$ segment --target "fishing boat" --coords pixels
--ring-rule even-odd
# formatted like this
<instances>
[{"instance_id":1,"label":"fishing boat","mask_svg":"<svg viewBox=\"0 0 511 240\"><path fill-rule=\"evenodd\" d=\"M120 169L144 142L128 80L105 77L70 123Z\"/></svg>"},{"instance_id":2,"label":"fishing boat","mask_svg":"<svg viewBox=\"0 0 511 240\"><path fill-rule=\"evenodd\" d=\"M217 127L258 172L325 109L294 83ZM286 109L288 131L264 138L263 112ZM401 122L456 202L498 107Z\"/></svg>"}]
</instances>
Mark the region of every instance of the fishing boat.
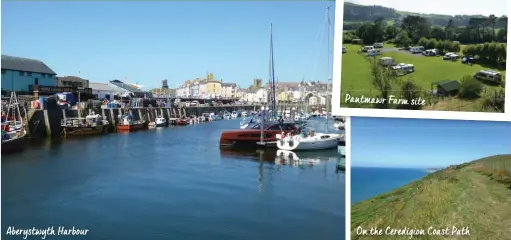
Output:
<instances>
[{"instance_id":1,"label":"fishing boat","mask_svg":"<svg viewBox=\"0 0 511 240\"><path fill-rule=\"evenodd\" d=\"M117 131L126 132L141 130L146 128L146 121L144 120L135 120L134 116L130 114L126 114L124 115L120 115L119 118L119 122L117 125Z\"/></svg>"},{"instance_id":2,"label":"fishing boat","mask_svg":"<svg viewBox=\"0 0 511 240\"><path fill-rule=\"evenodd\" d=\"M242 111L241 113L241 117L245 118L246 116L247 118L248 114L246 111Z\"/></svg>"},{"instance_id":3,"label":"fishing boat","mask_svg":"<svg viewBox=\"0 0 511 240\"><path fill-rule=\"evenodd\" d=\"M107 131L109 124L107 120L104 120L102 115L97 114L93 111L89 111L89 114L84 118L66 118L62 120L62 124L63 134L67 136L72 135L92 135L104 133Z\"/></svg>"},{"instance_id":4,"label":"fishing boat","mask_svg":"<svg viewBox=\"0 0 511 240\"><path fill-rule=\"evenodd\" d=\"M178 126L185 126L190 124L189 118L188 120L186 117L181 117L183 118L178 119L176 123L177 123Z\"/></svg>"},{"instance_id":5,"label":"fishing boat","mask_svg":"<svg viewBox=\"0 0 511 240\"><path fill-rule=\"evenodd\" d=\"M233 111L231 114L231 119L235 119L238 118L238 112L237 111Z\"/></svg>"},{"instance_id":6,"label":"fishing boat","mask_svg":"<svg viewBox=\"0 0 511 240\"><path fill-rule=\"evenodd\" d=\"M5 116L5 120L1 124L1 150L2 154L6 154L21 151L25 148L25 142L27 133L23 125L23 119L21 113L20 108L16 94L12 92Z\"/></svg>"},{"instance_id":7,"label":"fishing boat","mask_svg":"<svg viewBox=\"0 0 511 240\"><path fill-rule=\"evenodd\" d=\"M162 117L164 116L160 116L156 118L155 121L156 127L164 127L168 126L168 122L167 122L166 118Z\"/></svg>"},{"instance_id":8,"label":"fishing boat","mask_svg":"<svg viewBox=\"0 0 511 240\"><path fill-rule=\"evenodd\" d=\"M344 130L345 128L345 122L343 121L335 121L333 125L334 128L340 130Z\"/></svg>"},{"instance_id":9,"label":"fishing boat","mask_svg":"<svg viewBox=\"0 0 511 240\"><path fill-rule=\"evenodd\" d=\"M231 114L228 112L224 112L223 116L224 120L230 120L231 118Z\"/></svg>"}]
</instances>

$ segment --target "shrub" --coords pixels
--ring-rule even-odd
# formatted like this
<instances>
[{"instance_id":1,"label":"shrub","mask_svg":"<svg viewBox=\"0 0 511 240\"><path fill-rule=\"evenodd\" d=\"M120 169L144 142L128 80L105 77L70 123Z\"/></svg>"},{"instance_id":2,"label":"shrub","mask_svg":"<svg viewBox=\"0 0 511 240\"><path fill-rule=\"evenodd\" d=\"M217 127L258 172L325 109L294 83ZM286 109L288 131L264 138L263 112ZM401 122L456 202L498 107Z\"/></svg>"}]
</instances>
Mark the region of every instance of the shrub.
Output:
<instances>
[{"instance_id":1,"label":"shrub","mask_svg":"<svg viewBox=\"0 0 511 240\"><path fill-rule=\"evenodd\" d=\"M492 109L498 112L504 112L505 93L504 89L500 89L502 90L494 90L485 100L483 106L486 109Z\"/></svg>"},{"instance_id":2,"label":"shrub","mask_svg":"<svg viewBox=\"0 0 511 240\"><path fill-rule=\"evenodd\" d=\"M465 75L461 80L461 84L459 93L459 97L467 99L470 99L479 98L483 89L483 84L476 79L469 75Z\"/></svg>"},{"instance_id":3,"label":"shrub","mask_svg":"<svg viewBox=\"0 0 511 240\"><path fill-rule=\"evenodd\" d=\"M397 109L398 108L402 109L419 110L424 106L420 105L413 105L411 104L413 99L417 99L422 96L422 92L423 92L420 86L418 85L410 78L402 83L401 88L402 94L403 92L402 98L407 100L409 104L402 105L398 105Z\"/></svg>"}]
</instances>

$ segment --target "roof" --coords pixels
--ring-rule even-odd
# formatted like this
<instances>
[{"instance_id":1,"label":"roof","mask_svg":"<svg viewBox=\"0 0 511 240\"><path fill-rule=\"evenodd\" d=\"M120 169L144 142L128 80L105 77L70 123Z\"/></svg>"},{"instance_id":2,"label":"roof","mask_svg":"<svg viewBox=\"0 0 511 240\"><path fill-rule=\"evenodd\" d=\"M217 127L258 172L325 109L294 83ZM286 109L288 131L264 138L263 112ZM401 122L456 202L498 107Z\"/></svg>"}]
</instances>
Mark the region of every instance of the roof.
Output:
<instances>
[{"instance_id":1,"label":"roof","mask_svg":"<svg viewBox=\"0 0 511 240\"><path fill-rule=\"evenodd\" d=\"M222 83L222 86L231 87L236 87L236 83Z\"/></svg>"},{"instance_id":2,"label":"roof","mask_svg":"<svg viewBox=\"0 0 511 240\"><path fill-rule=\"evenodd\" d=\"M127 91L119 87L106 83L89 83L89 87L94 90L106 91L117 92L125 92Z\"/></svg>"},{"instance_id":3,"label":"roof","mask_svg":"<svg viewBox=\"0 0 511 240\"><path fill-rule=\"evenodd\" d=\"M88 81L87 79L79 78L81 77L71 76L67 76L63 77L57 77L57 80L61 80L74 81Z\"/></svg>"},{"instance_id":4,"label":"roof","mask_svg":"<svg viewBox=\"0 0 511 240\"><path fill-rule=\"evenodd\" d=\"M130 92L137 93L142 93L143 91L132 86L128 84L126 84L119 80L111 80L110 83L121 88Z\"/></svg>"},{"instance_id":5,"label":"roof","mask_svg":"<svg viewBox=\"0 0 511 240\"><path fill-rule=\"evenodd\" d=\"M56 75L56 73L46 65L46 64L39 60L26 58L17 57L5 55L1 55L1 69L20 71L28 72L41 73L47 74Z\"/></svg>"},{"instance_id":6,"label":"roof","mask_svg":"<svg viewBox=\"0 0 511 240\"><path fill-rule=\"evenodd\" d=\"M456 80L443 80L433 83L435 85L442 88L448 92L461 89L460 88L460 83Z\"/></svg>"}]
</instances>

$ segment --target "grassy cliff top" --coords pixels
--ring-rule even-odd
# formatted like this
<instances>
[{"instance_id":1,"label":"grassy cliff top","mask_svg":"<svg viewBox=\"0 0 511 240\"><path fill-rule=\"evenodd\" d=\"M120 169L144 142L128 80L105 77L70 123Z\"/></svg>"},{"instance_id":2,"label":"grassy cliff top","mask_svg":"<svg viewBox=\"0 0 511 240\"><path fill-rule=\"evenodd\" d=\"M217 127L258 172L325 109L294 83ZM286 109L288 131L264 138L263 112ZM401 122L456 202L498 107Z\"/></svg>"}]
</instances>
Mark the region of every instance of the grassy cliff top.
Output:
<instances>
[{"instance_id":1,"label":"grassy cliff top","mask_svg":"<svg viewBox=\"0 0 511 240\"><path fill-rule=\"evenodd\" d=\"M511 154L493 156L458 165L454 165L442 170L432 173L421 179L387 193L378 196L353 205L351 209L351 217L352 239L410 239L410 236L369 236L357 235L357 226L366 229L376 227L384 232L387 227L394 229L412 228L425 230L425 235L416 235L411 239L451 239L455 238L472 239L511 239ZM471 236L449 236L453 226L459 228L468 227ZM449 228L447 235L437 236L427 233L430 227L437 229Z\"/></svg>"}]
</instances>

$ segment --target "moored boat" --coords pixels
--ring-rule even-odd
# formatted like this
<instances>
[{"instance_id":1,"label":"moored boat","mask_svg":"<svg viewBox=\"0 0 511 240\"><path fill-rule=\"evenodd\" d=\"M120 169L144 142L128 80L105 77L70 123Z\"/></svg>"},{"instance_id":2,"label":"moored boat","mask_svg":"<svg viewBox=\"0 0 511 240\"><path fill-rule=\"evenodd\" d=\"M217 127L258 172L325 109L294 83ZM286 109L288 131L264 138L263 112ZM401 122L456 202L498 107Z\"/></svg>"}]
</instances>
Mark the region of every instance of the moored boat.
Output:
<instances>
[{"instance_id":1,"label":"moored boat","mask_svg":"<svg viewBox=\"0 0 511 240\"><path fill-rule=\"evenodd\" d=\"M161 116L160 116L156 118L155 121L156 127L163 127L168 126L168 122L167 122L166 118L165 118Z\"/></svg>"},{"instance_id":2,"label":"moored boat","mask_svg":"<svg viewBox=\"0 0 511 240\"><path fill-rule=\"evenodd\" d=\"M96 114L94 112L90 112L85 118L67 118L63 120L62 129L63 127L63 134L67 136L70 135L89 135L100 134L106 132L109 125L108 121L103 119L102 115Z\"/></svg>"},{"instance_id":3,"label":"moored boat","mask_svg":"<svg viewBox=\"0 0 511 240\"><path fill-rule=\"evenodd\" d=\"M8 106L7 112L5 116L5 120L1 124L1 150L2 154L6 154L21 151L25 148L25 142L27 133L23 125L23 120L20 109L17 97L14 91L13 93L12 91L10 100Z\"/></svg>"},{"instance_id":4,"label":"moored boat","mask_svg":"<svg viewBox=\"0 0 511 240\"><path fill-rule=\"evenodd\" d=\"M302 134L294 135L282 133L277 135L278 140L277 142L277 146L279 149L291 151L301 151L320 150L333 149L337 147L339 142L343 138L343 134L329 133L316 133L313 130L307 137Z\"/></svg>"},{"instance_id":5,"label":"moored boat","mask_svg":"<svg viewBox=\"0 0 511 240\"><path fill-rule=\"evenodd\" d=\"M120 121L118 125L117 123L117 131L128 132L134 131L141 130L146 128L146 121L144 120L134 120L134 116L130 115L123 115L121 116L120 117Z\"/></svg>"},{"instance_id":6,"label":"moored boat","mask_svg":"<svg viewBox=\"0 0 511 240\"><path fill-rule=\"evenodd\" d=\"M185 126L190 124L190 121L184 117L181 118L177 120L177 125L181 126Z\"/></svg>"},{"instance_id":7,"label":"moored boat","mask_svg":"<svg viewBox=\"0 0 511 240\"><path fill-rule=\"evenodd\" d=\"M256 123L245 129L233 130L224 131L221 136L220 141L220 146L225 147L241 146L242 147L251 147L258 146L257 143L261 141L261 123ZM282 132L289 133L287 132L296 133L298 130L294 123L287 122L283 123L275 122L268 122L264 124L263 129L263 142L277 142L277 134L281 134Z\"/></svg>"}]
</instances>

